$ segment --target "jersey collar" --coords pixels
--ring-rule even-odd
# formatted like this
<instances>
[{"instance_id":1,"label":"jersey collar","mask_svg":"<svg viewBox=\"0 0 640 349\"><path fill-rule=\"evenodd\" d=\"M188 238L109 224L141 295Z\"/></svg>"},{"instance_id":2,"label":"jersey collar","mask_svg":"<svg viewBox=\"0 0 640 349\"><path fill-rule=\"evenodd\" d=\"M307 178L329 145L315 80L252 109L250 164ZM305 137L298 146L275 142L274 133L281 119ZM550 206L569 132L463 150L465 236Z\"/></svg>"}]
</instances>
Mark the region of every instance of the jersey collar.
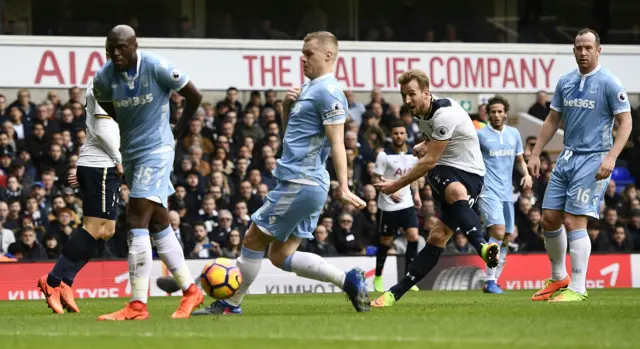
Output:
<instances>
[{"instance_id":1,"label":"jersey collar","mask_svg":"<svg viewBox=\"0 0 640 349\"><path fill-rule=\"evenodd\" d=\"M310 81L310 84L314 84L331 76L333 76L333 73L330 72L320 76Z\"/></svg>"},{"instance_id":2,"label":"jersey collar","mask_svg":"<svg viewBox=\"0 0 640 349\"><path fill-rule=\"evenodd\" d=\"M601 66L599 63L598 66L592 71L586 74L584 74L580 73L579 69L576 70L579 76L584 77L588 77L593 75L598 72L601 68Z\"/></svg>"},{"instance_id":3,"label":"jersey collar","mask_svg":"<svg viewBox=\"0 0 640 349\"><path fill-rule=\"evenodd\" d=\"M489 122L487 125L487 129L488 128L492 131L499 134L505 133L504 132L506 129L506 125L503 126L503 130L501 131L494 128L492 126Z\"/></svg>"},{"instance_id":4,"label":"jersey collar","mask_svg":"<svg viewBox=\"0 0 640 349\"><path fill-rule=\"evenodd\" d=\"M128 83L131 89L135 85L135 81L138 77L140 73L141 59L141 55L139 50L136 51L137 59L136 72L134 77L129 77L126 71L121 72L121 73L124 78Z\"/></svg>"}]
</instances>

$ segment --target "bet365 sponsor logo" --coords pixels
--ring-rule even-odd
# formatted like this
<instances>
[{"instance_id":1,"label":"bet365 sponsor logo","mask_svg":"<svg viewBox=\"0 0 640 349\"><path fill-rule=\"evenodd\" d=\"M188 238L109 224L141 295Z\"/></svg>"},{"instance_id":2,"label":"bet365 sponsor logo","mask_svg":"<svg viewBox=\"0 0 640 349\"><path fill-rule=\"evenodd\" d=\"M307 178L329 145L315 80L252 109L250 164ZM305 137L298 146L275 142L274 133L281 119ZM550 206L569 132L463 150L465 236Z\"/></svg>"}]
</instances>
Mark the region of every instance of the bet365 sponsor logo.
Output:
<instances>
[{"instance_id":1,"label":"bet365 sponsor logo","mask_svg":"<svg viewBox=\"0 0 640 349\"><path fill-rule=\"evenodd\" d=\"M140 105L144 105L152 102L153 100L153 96L151 92L147 94L141 96L131 97L127 99L119 100L114 100L114 105L116 108L120 108L135 107Z\"/></svg>"},{"instance_id":2,"label":"bet365 sponsor logo","mask_svg":"<svg viewBox=\"0 0 640 349\"><path fill-rule=\"evenodd\" d=\"M564 106L567 107L575 107L589 109L594 109L596 104L594 100L590 100L586 99L577 98L575 99L564 99Z\"/></svg>"}]
</instances>

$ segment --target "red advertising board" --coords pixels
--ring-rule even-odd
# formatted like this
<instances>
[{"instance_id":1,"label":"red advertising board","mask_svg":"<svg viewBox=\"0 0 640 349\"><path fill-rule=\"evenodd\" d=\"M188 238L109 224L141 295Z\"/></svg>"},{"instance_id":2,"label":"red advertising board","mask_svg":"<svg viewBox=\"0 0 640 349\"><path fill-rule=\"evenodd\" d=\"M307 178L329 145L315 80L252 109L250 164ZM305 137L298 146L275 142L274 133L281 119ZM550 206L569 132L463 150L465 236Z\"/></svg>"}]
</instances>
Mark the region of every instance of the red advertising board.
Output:
<instances>
[{"instance_id":1,"label":"red advertising board","mask_svg":"<svg viewBox=\"0 0 640 349\"><path fill-rule=\"evenodd\" d=\"M78 298L109 298L122 297L128 295L130 291L130 286L128 278L128 268L127 261L95 261L86 265L78 275L73 287ZM48 273L55 264L51 262L33 263L0 263L0 300L12 300L39 299L44 298L36 286L38 278Z\"/></svg>"},{"instance_id":2,"label":"red advertising board","mask_svg":"<svg viewBox=\"0 0 640 349\"><path fill-rule=\"evenodd\" d=\"M463 256L443 256L434 270L420 283L421 289L446 290L457 290L481 288L485 267L483 262L478 256L472 255ZM507 257L507 264L498 282L506 289L535 289L542 288L545 279L549 278L551 270L550 263L546 254L512 254ZM605 255L591 255L587 273L587 288L625 288L632 287L632 271L631 254L609 254ZM567 254L567 272L571 275L571 267L570 256ZM402 261L397 263L402 266Z\"/></svg>"}]
</instances>

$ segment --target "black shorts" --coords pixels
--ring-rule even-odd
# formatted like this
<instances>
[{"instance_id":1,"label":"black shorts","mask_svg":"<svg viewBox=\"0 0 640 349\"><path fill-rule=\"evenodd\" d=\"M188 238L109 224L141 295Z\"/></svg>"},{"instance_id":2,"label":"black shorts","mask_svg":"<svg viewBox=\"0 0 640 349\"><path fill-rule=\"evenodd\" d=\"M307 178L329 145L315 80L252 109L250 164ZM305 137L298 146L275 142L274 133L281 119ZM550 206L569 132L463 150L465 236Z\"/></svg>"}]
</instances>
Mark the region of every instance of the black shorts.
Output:
<instances>
[{"instance_id":1,"label":"black shorts","mask_svg":"<svg viewBox=\"0 0 640 349\"><path fill-rule=\"evenodd\" d=\"M95 217L110 220L116 220L117 209L120 193L120 178L116 174L115 167L105 168L78 166L76 174L83 200L83 215L89 217Z\"/></svg>"},{"instance_id":2,"label":"black shorts","mask_svg":"<svg viewBox=\"0 0 640 349\"><path fill-rule=\"evenodd\" d=\"M438 165L428 173L427 180L432 190L435 201L440 204L441 212L440 220L455 233L459 227L457 223L456 215L451 206L446 202L444 194L447 186L454 182L460 182L466 187L468 196L467 200L471 208L475 210L479 196L482 191L484 183L484 177L479 175L461 170L450 166Z\"/></svg>"},{"instance_id":3,"label":"black shorts","mask_svg":"<svg viewBox=\"0 0 640 349\"><path fill-rule=\"evenodd\" d=\"M384 211L378 208L377 215L377 220L379 223L379 232L380 236L395 236L395 235L400 227L405 231L410 228L418 228L418 223L417 212L414 206L395 211Z\"/></svg>"}]
</instances>

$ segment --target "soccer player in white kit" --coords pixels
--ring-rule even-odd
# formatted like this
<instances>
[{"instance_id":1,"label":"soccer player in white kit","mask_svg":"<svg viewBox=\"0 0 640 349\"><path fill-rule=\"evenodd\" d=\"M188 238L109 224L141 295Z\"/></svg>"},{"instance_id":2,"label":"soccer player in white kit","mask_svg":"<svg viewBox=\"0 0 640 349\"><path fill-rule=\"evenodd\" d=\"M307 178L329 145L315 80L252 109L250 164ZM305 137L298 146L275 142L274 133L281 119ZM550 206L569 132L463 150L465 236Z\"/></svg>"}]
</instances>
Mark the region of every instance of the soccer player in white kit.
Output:
<instances>
[{"instance_id":1,"label":"soccer player in white kit","mask_svg":"<svg viewBox=\"0 0 640 349\"><path fill-rule=\"evenodd\" d=\"M401 228L407 240L407 246L405 256L405 270L408 270L409 263L418 254L418 221L416 209L421 207L421 200L419 195L417 181L390 195L379 193L377 202L378 206L377 217L380 239L376 256L376 264L375 275L373 280L374 290L379 293L384 291L382 272L388 252L399 228ZM382 177L389 179L398 179L408 172L417 163L418 159L412 155L412 150L407 143L407 132L404 123L397 121L391 125L391 133L392 143L385 151L378 153L375 163L373 181L375 183L379 182ZM417 285L411 289L417 291Z\"/></svg>"},{"instance_id":2,"label":"soccer player in white kit","mask_svg":"<svg viewBox=\"0 0 640 349\"><path fill-rule=\"evenodd\" d=\"M105 241L111 238L115 231L115 223L122 171L120 148L120 136L118 124L96 103L93 93L93 81L91 81L86 91L86 118L87 134L85 143L80 149L77 170L70 173L69 181L72 186L79 186L83 199L83 225L68 241L64 246L61 255L50 273L41 277L38 281L38 287L44 294L49 307L56 313L62 314L66 308L69 312L80 312L75 300L72 286L75 276L83 268Z\"/></svg>"},{"instance_id":3,"label":"soccer player in white kit","mask_svg":"<svg viewBox=\"0 0 640 349\"><path fill-rule=\"evenodd\" d=\"M484 237L479 216L474 212L473 208L483 187L485 170L476 131L470 116L458 103L451 99L432 96L429 90L429 77L421 70L409 70L398 77L403 100L409 107L426 141L414 147L414 154L421 159L407 174L394 181L384 180L374 185L381 191L387 194L393 193L415 181L428 173L427 180L432 189L435 200L441 204L441 216L438 223L430 232L425 247L411 263L405 277L396 285L372 302L373 307L391 307L409 290L415 285L436 265L443 250L451 236L456 232L464 233L488 266L497 267L499 255L499 244L487 242Z\"/></svg>"}]
</instances>

